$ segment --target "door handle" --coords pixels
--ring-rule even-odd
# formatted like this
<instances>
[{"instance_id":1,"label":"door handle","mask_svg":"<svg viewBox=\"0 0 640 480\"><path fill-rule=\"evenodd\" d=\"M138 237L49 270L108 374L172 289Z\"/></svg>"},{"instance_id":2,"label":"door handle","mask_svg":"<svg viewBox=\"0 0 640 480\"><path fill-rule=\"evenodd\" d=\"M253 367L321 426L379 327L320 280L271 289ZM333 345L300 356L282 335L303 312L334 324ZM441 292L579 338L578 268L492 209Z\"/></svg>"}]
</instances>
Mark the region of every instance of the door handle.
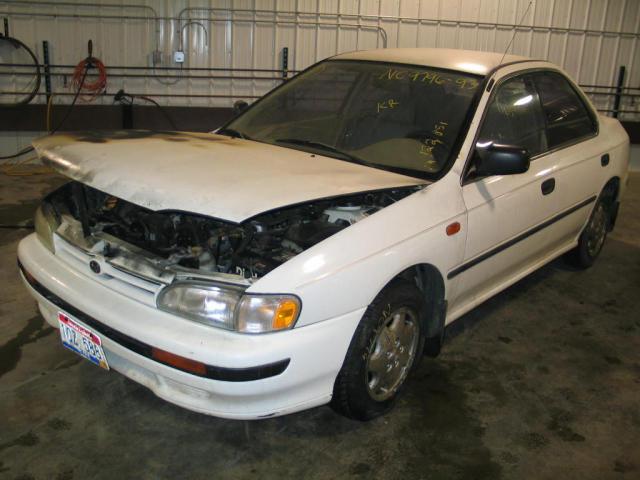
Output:
<instances>
[{"instance_id":1,"label":"door handle","mask_svg":"<svg viewBox=\"0 0 640 480\"><path fill-rule=\"evenodd\" d=\"M551 178L546 180L541 184L541 190L543 195L547 195L554 191L555 187L555 178Z\"/></svg>"}]
</instances>

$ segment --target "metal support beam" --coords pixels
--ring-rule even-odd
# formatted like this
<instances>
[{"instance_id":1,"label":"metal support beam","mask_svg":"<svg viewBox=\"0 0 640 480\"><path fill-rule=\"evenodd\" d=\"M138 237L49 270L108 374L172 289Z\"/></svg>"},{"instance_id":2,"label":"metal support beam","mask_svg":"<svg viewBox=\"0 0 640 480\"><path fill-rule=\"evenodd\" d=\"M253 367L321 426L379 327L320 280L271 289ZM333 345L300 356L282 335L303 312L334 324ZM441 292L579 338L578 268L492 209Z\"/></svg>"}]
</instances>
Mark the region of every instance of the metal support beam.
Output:
<instances>
[{"instance_id":1,"label":"metal support beam","mask_svg":"<svg viewBox=\"0 0 640 480\"><path fill-rule=\"evenodd\" d=\"M43 51L44 74L45 78L45 88L47 104L49 102L52 94L51 79L50 65L49 44L45 39L42 43Z\"/></svg>"},{"instance_id":2,"label":"metal support beam","mask_svg":"<svg viewBox=\"0 0 640 480\"><path fill-rule=\"evenodd\" d=\"M283 80L287 81L288 75L288 69L289 51L288 47L284 47L282 50L282 74Z\"/></svg>"},{"instance_id":3,"label":"metal support beam","mask_svg":"<svg viewBox=\"0 0 640 480\"><path fill-rule=\"evenodd\" d=\"M617 118L620 111L620 106L626 70L626 66L620 66L618 74L618 77L615 97L614 98L613 113L613 117Z\"/></svg>"}]
</instances>

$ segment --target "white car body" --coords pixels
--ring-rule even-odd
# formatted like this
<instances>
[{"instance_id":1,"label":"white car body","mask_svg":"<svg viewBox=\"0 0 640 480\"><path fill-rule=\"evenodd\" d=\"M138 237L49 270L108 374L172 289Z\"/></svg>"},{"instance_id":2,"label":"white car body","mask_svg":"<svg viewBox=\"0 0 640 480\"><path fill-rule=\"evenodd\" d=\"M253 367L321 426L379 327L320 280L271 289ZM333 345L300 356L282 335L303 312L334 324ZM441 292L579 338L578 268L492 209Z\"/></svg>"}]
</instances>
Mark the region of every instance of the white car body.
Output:
<instances>
[{"instance_id":1,"label":"white car body","mask_svg":"<svg viewBox=\"0 0 640 480\"><path fill-rule=\"evenodd\" d=\"M302 311L293 329L256 336L214 328L157 309L153 300L160 290L143 282L139 288L120 282L125 273L98 257L88 255L54 234L56 253L51 253L33 233L20 243L18 254L23 270L45 290L38 290L23 276L47 321L56 328L61 307L53 298L72 308L71 314L82 323L82 313L131 338L174 354L225 369L251 368L290 359L282 373L258 380L229 382L198 377L147 358L106 337L102 341L110 367L149 388L160 397L188 409L220 417L253 419L286 414L328 403L355 329L369 304L392 279L411 266L426 265L438 271L443 283L447 324L546 263L575 247L600 192L613 177L619 180L618 199L626 186L629 139L617 120L599 115L597 135L533 159L526 174L490 176L465 184L463 177L491 92L484 87L458 155L446 175L434 182L361 166L318 155L312 163L299 160L308 153L237 138L198 134L129 138L98 143L60 135L39 140L34 145L43 159L64 175L108 193L153 210L176 209L239 223L263 211L318 198L399 186L424 185L418 191L314 245L250 284L227 276L224 281L243 283L249 293L296 295L302 302ZM344 54L336 58L430 66L488 76L483 86L499 84L501 80L521 71L539 69L565 72L547 62L489 53L434 49L388 49ZM554 177L556 187L552 195L541 195L541 183ZM89 261L98 258L105 275L96 276L86 267ZM458 233L448 234L447 227L457 222L460 226ZM600 158L607 153L611 161L604 167Z\"/></svg>"}]
</instances>

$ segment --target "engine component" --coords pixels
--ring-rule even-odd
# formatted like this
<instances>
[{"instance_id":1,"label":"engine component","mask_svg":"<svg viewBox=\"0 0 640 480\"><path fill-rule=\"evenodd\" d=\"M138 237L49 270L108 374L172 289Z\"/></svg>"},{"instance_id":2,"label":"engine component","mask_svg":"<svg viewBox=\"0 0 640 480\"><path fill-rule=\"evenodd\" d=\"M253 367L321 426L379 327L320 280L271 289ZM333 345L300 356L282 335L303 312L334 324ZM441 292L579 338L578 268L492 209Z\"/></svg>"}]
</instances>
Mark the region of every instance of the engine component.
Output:
<instances>
[{"instance_id":1,"label":"engine component","mask_svg":"<svg viewBox=\"0 0 640 480\"><path fill-rule=\"evenodd\" d=\"M345 222L349 225L353 224L365 218L379 209L375 206L349 205L344 206L336 206L323 211L328 217L328 221L331 223Z\"/></svg>"},{"instance_id":2,"label":"engine component","mask_svg":"<svg viewBox=\"0 0 640 480\"><path fill-rule=\"evenodd\" d=\"M47 200L58 214L68 213L84 226L82 235L99 239L107 235L157 256L159 264L166 268L176 267L210 273L216 272L239 275L245 278L259 278L303 251L415 191L421 187L412 187L315 201L262 214L241 224L234 224L199 215L180 212L155 212L107 194L77 182L70 182L49 196ZM109 251L117 255L117 248Z\"/></svg>"}]
</instances>

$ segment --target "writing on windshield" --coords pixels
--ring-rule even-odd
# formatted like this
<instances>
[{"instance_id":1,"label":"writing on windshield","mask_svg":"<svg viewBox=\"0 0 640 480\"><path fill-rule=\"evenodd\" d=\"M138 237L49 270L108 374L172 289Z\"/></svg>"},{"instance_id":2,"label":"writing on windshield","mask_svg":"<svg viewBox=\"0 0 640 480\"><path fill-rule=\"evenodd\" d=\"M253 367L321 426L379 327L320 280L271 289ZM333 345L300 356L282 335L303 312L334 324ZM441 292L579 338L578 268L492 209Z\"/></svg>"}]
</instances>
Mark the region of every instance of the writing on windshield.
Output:
<instances>
[{"instance_id":1,"label":"writing on windshield","mask_svg":"<svg viewBox=\"0 0 640 480\"><path fill-rule=\"evenodd\" d=\"M250 139L308 151L313 151L345 161L359 161L367 165L409 174L416 171L422 176L436 174L446 167L474 95L479 85L479 78L469 74L438 69L396 65L387 63L331 60L320 63L294 78L264 98L227 126Z\"/></svg>"}]
</instances>

